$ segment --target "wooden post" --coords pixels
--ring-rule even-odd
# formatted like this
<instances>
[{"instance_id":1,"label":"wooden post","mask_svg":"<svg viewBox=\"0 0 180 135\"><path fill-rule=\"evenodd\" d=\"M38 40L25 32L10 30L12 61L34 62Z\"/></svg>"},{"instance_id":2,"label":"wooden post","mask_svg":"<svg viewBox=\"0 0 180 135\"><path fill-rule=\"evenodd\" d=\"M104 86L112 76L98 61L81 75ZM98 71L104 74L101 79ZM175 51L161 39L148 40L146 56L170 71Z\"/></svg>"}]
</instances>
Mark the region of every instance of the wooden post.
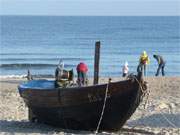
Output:
<instances>
[{"instance_id":1,"label":"wooden post","mask_svg":"<svg viewBox=\"0 0 180 135\"><path fill-rule=\"evenodd\" d=\"M100 54L100 41L97 41L95 45L95 51L94 64L94 85L97 84L98 84L99 76L99 68Z\"/></svg>"}]
</instances>

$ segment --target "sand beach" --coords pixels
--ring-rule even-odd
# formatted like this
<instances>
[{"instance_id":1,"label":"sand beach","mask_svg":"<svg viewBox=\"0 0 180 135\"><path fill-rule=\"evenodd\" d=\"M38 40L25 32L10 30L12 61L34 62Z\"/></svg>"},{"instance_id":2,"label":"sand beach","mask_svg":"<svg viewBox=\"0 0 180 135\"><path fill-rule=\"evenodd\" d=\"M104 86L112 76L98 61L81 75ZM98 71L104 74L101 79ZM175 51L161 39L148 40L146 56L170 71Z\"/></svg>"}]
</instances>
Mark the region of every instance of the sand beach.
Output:
<instances>
[{"instance_id":1,"label":"sand beach","mask_svg":"<svg viewBox=\"0 0 180 135\"><path fill-rule=\"evenodd\" d=\"M128 120L120 132L108 133L104 132L98 134L121 134L142 135L146 134L151 135L155 134L160 135L180 135L180 77L146 77L145 79L148 83L148 89L150 92L145 110L144 107L145 101L141 103L139 107L129 120ZM9 135L13 134L24 135L24 134L31 135L38 135L51 134L56 135L56 134L60 135L69 134L94 134L93 132L81 131L76 131L68 130L57 128L42 124L30 123L28 120L28 110L18 92L17 87L21 82L26 81L26 79L10 78L1 78L0 81L0 135L5 135L3 134ZM106 83L109 78L100 78L100 83ZM112 81L120 80L123 78L112 78ZM90 83L93 81L90 79Z\"/></svg>"},{"instance_id":2,"label":"sand beach","mask_svg":"<svg viewBox=\"0 0 180 135\"><path fill-rule=\"evenodd\" d=\"M146 77L143 78L147 82L148 94L130 118L126 122L120 131L116 132L102 132L97 134L102 135L180 135L180 0L89 0L85 1L81 0L0 0L1 7L0 18L0 117L0 135L71 135L73 134L92 135L96 132L71 130L54 127L40 123L31 123L28 119L28 108L19 94L18 89L18 85L26 81L27 71L36 79L53 79L57 66L63 61L63 69L73 70L73 75L77 69L77 65L81 62L87 64L88 70L89 84L93 83L93 76L100 74L99 83L107 83L109 79L108 77L112 77L112 81L117 81L127 79L121 77L123 73L123 66L128 64L127 73L136 73L140 63L146 64ZM116 102L110 102L109 109L106 114L110 114L114 116L121 116L118 111L115 112L112 108ZM158 66L165 71L165 77L155 77ZM58 110L57 118L69 113L74 114L75 111L67 112L63 110ZM55 106L54 100L59 101L55 103L61 104L61 98L54 98L49 96L52 100L52 104ZM89 117L88 113L93 111L89 108L86 110L83 105L83 111L87 112L85 116ZM121 97L113 96L121 103L126 103ZM107 125L110 125L110 120L117 121L114 119L107 119ZM115 110L121 110L119 103L117 108L115 105ZM72 120L70 115L67 115L68 120ZM61 97L61 91L56 91ZM31 96L34 102L37 103L33 96ZM91 92L87 97L91 99ZM107 84L106 91L110 87ZM64 100L70 100L65 96ZM80 97L78 94L77 99L81 99ZM94 101L94 96L92 96L92 101ZM98 107L94 107L96 112ZM133 98L129 97L130 102ZM108 90L105 94L108 96ZM49 115L56 119L53 115ZM47 84L44 85L47 89Z\"/></svg>"}]
</instances>

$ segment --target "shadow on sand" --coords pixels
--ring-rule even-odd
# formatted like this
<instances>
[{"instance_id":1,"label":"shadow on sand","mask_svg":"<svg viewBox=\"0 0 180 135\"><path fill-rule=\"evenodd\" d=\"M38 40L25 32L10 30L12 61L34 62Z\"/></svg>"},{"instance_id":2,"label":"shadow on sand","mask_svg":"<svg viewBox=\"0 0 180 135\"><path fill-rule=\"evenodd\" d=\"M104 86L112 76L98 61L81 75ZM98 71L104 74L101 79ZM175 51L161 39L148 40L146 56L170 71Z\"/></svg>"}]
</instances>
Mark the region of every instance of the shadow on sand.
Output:
<instances>
[{"instance_id":1,"label":"shadow on sand","mask_svg":"<svg viewBox=\"0 0 180 135\"><path fill-rule=\"evenodd\" d=\"M166 127L172 128L177 127L175 128L180 128L180 114L170 114L164 113L163 115L161 114L154 114L150 116L144 117L137 120L129 121L128 124L127 122L128 126L147 126L157 128L155 127L160 128L168 128Z\"/></svg>"},{"instance_id":2,"label":"shadow on sand","mask_svg":"<svg viewBox=\"0 0 180 135\"><path fill-rule=\"evenodd\" d=\"M59 128L50 126L43 124L31 123L27 121L12 121L0 120L0 132L5 132L11 134L17 133L22 134L55 134L59 133L66 134L94 134L94 132L90 131L86 131L68 130ZM141 133L149 135L149 134L153 135L153 133L145 130L138 129L134 129L122 128L121 131L114 133L114 134L118 133L117 134L121 133L125 134L134 133ZM113 133L103 132L102 133L98 133L98 135L110 135Z\"/></svg>"},{"instance_id":3,"label":"shadow on sand","mask_svg":"<svg viewBox=\"0 0 180 135\"><path fill-rule=\"evenodd\" d=\"M15 133L27 134L28 133L52 134L62 133L77 134L94 134L94 132L87 131L83 131L69 130L59 128L50 126L48 125L38 123L31 123L27 121L14 121L0 120L0 132ZM154 128L166 128L166 127L170 128L174 128L174 126L167 122L167 120L160 114L153 114L153 115L141 118L141 119L130 121L126 124L130 127L139 126L146 126ZM180 114L163 114L164 116L178 128L180 128ZM123 128L118 132L126 134L127 133L131 133L150 134L155 134L152 132L150 132L143 129L133 129ZM108 134L112 134L110 133L105 133ZM100 135L102 133L98 134Z\"/></svg>"},{"instance_id":4,"label":"shadow on sand","mask_svg":"<svg viewBox=\"0 0 180 135\"><path fill-rule=\"evenodd\" d=\"M64 133L68 133L72 134L70 133L81 134L92 134L92 132L85 131L81 131L69 130L59 128L50 126L48 125L37 123L32 123L28 121L14 121L0 120L0 132L12 133L15 134L13 133L18 133L25 134L30 133L39 134L37 133L44 134L56 134L61 132Z\"/></svg>"}]
</instances>

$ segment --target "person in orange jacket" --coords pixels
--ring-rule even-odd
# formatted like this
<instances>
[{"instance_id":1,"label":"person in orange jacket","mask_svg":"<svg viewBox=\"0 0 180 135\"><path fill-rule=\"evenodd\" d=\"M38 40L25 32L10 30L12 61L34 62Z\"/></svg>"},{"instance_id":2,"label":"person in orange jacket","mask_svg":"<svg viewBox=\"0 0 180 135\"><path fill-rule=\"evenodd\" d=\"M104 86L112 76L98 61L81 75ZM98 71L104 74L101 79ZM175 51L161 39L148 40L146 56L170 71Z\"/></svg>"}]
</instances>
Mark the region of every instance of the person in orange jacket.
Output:
<instances>
[{"instance_id":1,"label":"person in orange jacket","mask_svg":"<svg viewBox=\"0 0 180 135\"><path fill-rule=\"evenodd\" d=\"M76 68L78 76L77 81L79 86L85 85L87 80L87 74L88 68L86 64L82 62L80 62L77 66Z\"/></svg>"},{"instance_id":2,"label":"person in orange jacket","mask_svg":"<svg viewBox=\"0 0 180 135\"><path fill-rule=\"evenodd\" d=\"M140 57L139 62L138 69L138 73L141 69L141 73L142 71L146 77L146 64L147 66L150 62L150 60L146 52L147 51L143 51Z\"/></svg>"}]
</instances>

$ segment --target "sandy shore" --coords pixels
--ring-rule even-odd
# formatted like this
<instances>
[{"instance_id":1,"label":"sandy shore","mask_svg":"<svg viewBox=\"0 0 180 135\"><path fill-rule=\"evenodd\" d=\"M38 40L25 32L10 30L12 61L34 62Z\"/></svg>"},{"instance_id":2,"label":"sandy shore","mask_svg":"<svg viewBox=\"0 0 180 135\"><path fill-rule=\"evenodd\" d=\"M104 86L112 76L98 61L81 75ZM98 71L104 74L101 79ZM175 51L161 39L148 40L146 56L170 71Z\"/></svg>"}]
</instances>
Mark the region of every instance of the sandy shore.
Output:
<instances>
[{"instance_id":1,"label":"sandy shore","mask_svg":"<svg viewBox=\"0 0 180 135\"><path fill-rule=\"evenodd\" d=\"M147 134L152 135L150 134L167 135L176 135L180 134L180 77L149 77L144 79L148 82L148 89L150 90L150 94L147 105L145 110L143 107L144 101L139 107L130 119L126 123L121 131L114 133L102 133L105 134L138 134L142 135ZM23 134L31 135L35 135L54 134L52 135L61 134L93 134L92 132L78 131L65 130L41 124L36 124L28 122L27 109L22 99L19 95L17 88L18 84L26 80L22 79L0 79L0 135L9 134L16 134L25 135ZM99 82L103 83L107 82L108 78L101 78ZM113 78L113 81L120 80L119 78Z\"/></svg>"}]
</instances>

